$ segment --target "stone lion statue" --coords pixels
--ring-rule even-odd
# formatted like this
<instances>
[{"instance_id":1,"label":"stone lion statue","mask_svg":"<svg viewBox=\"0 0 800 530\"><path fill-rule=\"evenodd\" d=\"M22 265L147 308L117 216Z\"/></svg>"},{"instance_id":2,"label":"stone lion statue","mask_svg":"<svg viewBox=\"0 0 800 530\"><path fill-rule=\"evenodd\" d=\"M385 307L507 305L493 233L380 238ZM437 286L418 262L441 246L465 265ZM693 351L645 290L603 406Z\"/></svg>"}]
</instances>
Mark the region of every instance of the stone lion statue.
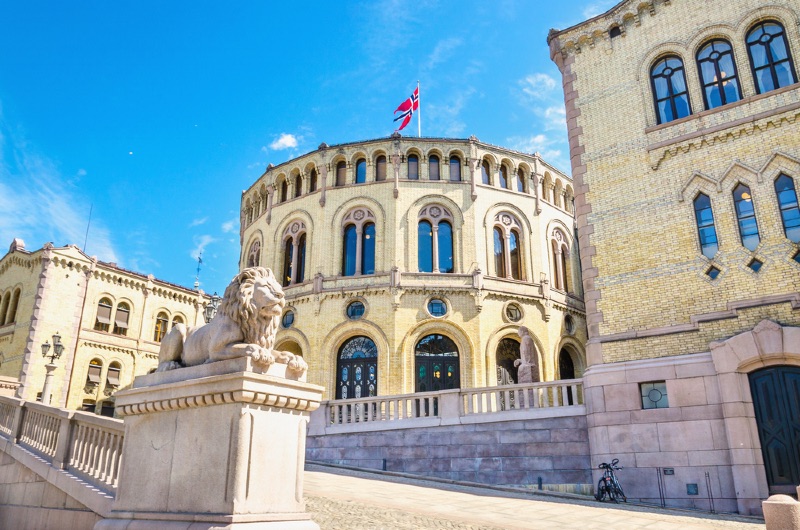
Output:
<instances>
[{"instance_id":1,"label":"stone lion statue","mask_svg":"<svg viewBox=\"0 0 800 530\"><path fill-rule=\"evenodd\" d=\"M217 361L247 356L252 358L255 363L267 365L277 362L287 364L289 369L301 372L307 370L307 365L301 357L288 352L278 351L273 348L280 319L285 303L283 290L271 270L261 267L246 268L235 276L225 291L217 313L210 323L199 327L189 328L183 324L176 324L164 338L160 345L158 372Z\"/></svg>"}]
</instances>

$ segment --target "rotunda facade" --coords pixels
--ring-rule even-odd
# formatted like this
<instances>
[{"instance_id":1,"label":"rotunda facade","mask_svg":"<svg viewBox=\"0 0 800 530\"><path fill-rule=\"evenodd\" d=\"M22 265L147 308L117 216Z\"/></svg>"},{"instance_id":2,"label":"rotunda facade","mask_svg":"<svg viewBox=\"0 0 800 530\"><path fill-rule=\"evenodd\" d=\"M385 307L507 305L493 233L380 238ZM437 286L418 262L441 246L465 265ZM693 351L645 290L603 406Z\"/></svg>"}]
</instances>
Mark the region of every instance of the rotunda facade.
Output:
<instances>
[{"instance_id":1,"label":"rotunda facade","mask_svg":"<svg viewBox=\"0 0 800 530\"><path fill-rule=\"evenodd\" d=\"M315 151L267 169L241 197L241 268L258 265L271 268L283 283L287 302L275 347L303 355L309 365L309 381L325 387L327 400L509 384L519 380L514 360L520 358L520 327L528 327L536 348L534 378L543 381L580 377L585 365L586 324L575 235L572 180L536 155L520 153L471 139L408 138L395 133L392 137L331 146L323 144Z\"/></svg>"}]
</instances>

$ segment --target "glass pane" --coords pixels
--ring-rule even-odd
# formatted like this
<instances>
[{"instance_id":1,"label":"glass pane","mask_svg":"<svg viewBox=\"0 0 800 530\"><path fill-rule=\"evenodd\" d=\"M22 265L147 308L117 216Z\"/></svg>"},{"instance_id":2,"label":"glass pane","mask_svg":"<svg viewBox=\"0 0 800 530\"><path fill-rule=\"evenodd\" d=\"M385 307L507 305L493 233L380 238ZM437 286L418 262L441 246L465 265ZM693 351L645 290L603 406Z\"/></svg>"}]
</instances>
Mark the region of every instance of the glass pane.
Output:
<instances>
[{"instance_id":1,"label":"glass pane","mask_svg":"<svg viewBox=\"0 0 800 530\"><path fill-rule=\"evenodd\" d=\"M779 36L772 39L772 40L769 44L769 49L771 56L772 62L777 62L788 58L787 50L785 41L783 36Z\"/></svg>"},{"instance_id":2,"label":"glass pane","mask_svg":"<svg viewBox=\"0 0 800 530\"><path fill-rule=\"evenodd\" d=\"M726 54L721 56L718 62L721 76L720 75L721 79L726 79L726 78L735 76L736 72L734 63L733 62L731 54Z\"/></svg>"},{"instance_id":3,"label":"glass pane","mask_svg":"<svg viewBox=\"0 0 800 530\"><path fill-rule=\"evenodd\" d=\"M317 174L316 170L311 170L310 176L309 191L310 192L312 192L316 191L317 187Z\"/></svg>"},{"instance_id":4,"label":"glass pane","mask_svg":"<svg viewBox=\"0 0 800 530\"><path fill-rule=\"evenodd\" d=\"M524 192L525 177L524 173L521 169L518 171L517 178L517 191L522 192Z\"/></svg>"},{"instance_id":5,"label":"glass pane","mask_svg":"<svg viewBox=\"0 0 800 530\"><path fill-rule=\"evenodd\" d=\"M675 97L674 102L675 104L676 118L682 118L688 116L690 113L690 109L688 99L688 95L685 94L680 96Z\"/></svg>"},{"instance_id":6,"label":"glass pane","mask_svg":"<svg viewBox=\"0 0 800 530\"><path fill-rule=\"evenodd\" d=\"M725 101L726 104L738 101L740 99L739 94L740 92L737 79L732 79L727 81L723 82Z\"/></svg>"},{"instance_id":7,"label":"glass pane","mask_svg":"<svg viewBox=\"0 0 800 530\"><path fill-rule=\"evenodd\" d=\"M283 286L287 286L291 283L292 267L293 241L291 238L286 241L284 251L284 263Z\"/></svg>"},{"instance_id":8,"label":"glass pane","mask_svg":"<svg viewBox=\"0 0 800 530\"><path fill-rule=\"evenodd\" d=\"M712 109L718 107L722 105L722 101L720 92L718 87L716 84L710 86L706 88L706 98L708 109Z\"/></svg>"},{"instance_id":9,"label":"glass pane","mask_svg":"<svg viewBox=\"0 0 800 530\"><path fill-rule=\"evenodd\" d=\"M759 43L751 45L749 49L754 69L755 68L763 67L768 63L767 48L763 45Z\"/></svg>"},{"instance_id":10,"label":"glass pane","mask_svg":"<svg viewBox=\"0 0 800 530\"><path fill-rule=\"evenodd\" d=\"M441 222L438 226L437 240L438 246L438 261L439 271L443 273L452 273L454 269L453 258L453 245L452 228L450 224L446 222Z\"/></svg>"},{"instance_id":11,"label":"glass pane","mask_svg":"<svg viewBox=\"0 0 800 530\"><path fill-rule=\"evenodd\" d=\"M785 175L781 175L775 182L775 188L778 195L778 201L781 209L792 207L797 207L797 198L793 180L789 177Z\"/></svg>"},{"instance_id":12,"label":"glass pane","mask_svg":"<svg viewBox=\"0 0 800 530\"><path fill-rule=\"evenodd\" d=\"M658 77L653 79L657 99L663 99L669 95L668 90L667 80L663 77Z\"/></svg>"},{"instance_id":13,"label":"glass pane","mask_svg":"<svg viewBox=\"0 0 800 530\"><path fill-rule=\"evenodd\" d=\"M460 159L454 156L450 158L450 181L461 181L461 168Z\"/></svg>"},{"instance_id":14,"label":"glass pane","mask_svg":"<svg viewBox=\"0 0 800 530\"><path fill-rule=\"evenodd\" d=\"M374 224L370 223L365 226L363 232L364 239L362 243L362 274L375 274L375 255L376 233Z\"/></svg>"},{"instance_id":15,"label":"glass pane","mask_svg":"<svg viewBox=\"0 0 800 530\"><path fill-rule=\"evenodd\" d=\"M376 181L382 181L386 180L386 157L382 155L378 157L376 164Z\"/></svg>"},{"instance_id":16,"label":"glass pane","mask_svg":"<svg viewBox=\"0 0 800 530\"><path fill-rule=\"evenodd\" d=\"M686 91L686 84L683 69L675 71L675 72L670 79L674 94L678 94L682 93Z\"/></svg>"},{"instance_id":17,"label":"glass pane","mask_svg":"<svg viewBox=\"0 0 800 530\"><path fill-rule=\"evenodd\" d=\"M508 188L507 169L503 166L501 166L499 172L499 186L506 189Z\"/></svg>"},{"instance_id":18,"label":"glass pane","mask_svg":"<svg viewBox=\"0 0 800 530\"><path fill-rule=\"evenodd\" d=\"M495 267L496 275L500 277L506 277L504 258L504 238L500 229L496 227L493 232L494 234L494 245Z\"/></svg>"},{"instance_id":19,"label":"glass pane","mask_svg":"<svg viewBox=\"0 0 800 530\"><path fill-rule=\"evenodd\" d=\"M366 168L367 168L365 160L362 159L357 162L356 167L356 183L366 183Z\"/></svg>"},{"instance_id":20,"label":"glass pane","mask_svg":"<svg viewBox=\"0 0 800 530\"><path fill-rule=\"evenodd\" d=\"M778 87L784 87L794 83L794 75L790 68L790 64L788 60L783 62L776 65L775 69L778 85Z\"/></svg>"},{"instance_id":21,"label":"glass pane","mask_svg":"<svg viewBox=\"0 0 800 530\"><path fill-rule=\"evenodd\" d=\"M306 238L306 236L304 233L300 238L299 246L298 251L298 258L297 271L296 282L300 283L304 281L305 264Z\"/></svg>"},{"instance_id":22,"label":"glass pane","mask_svg":"<svg viewBox=\"0 0 800 530\"><path fill-rule=\"evenodd\" d=\"M672 121L674 117L669 99L658 103L659 121L661 123L666 123Z\"/></svg>"},{"instance_id":23,"label":"glass pane","mask_svg":"<svg viewBox=\"0 0 800 530\"><path fill-rule=\"evenodd\" d=\"M700 63L702 81L703 85L708 85L714 83L716 80L716 71L714 63L711 61L705 61Z\"/></svg>"},{"instance_id":24,"label":"glass pane","mask_svg":"<svg viewBox=\"0 0 800 530\"><path fill-rule=\"evenodd\" d=\"M510 239L509 241L511 273L512 278L519 280L521 279L520 254L519 255L518 238L516 232L512 231L510 235Z\"/></svg>"},{"instance_id":25,"label":"glass pane","mask_svg":"<svg viewBox=\"0 0 800 530\"><path fill-rule=\"evenodd\" d=\"M487 185L490 184L490 180L488 163L484 161L481 166L481 173L482 183Z\"/></svg>"},{"instance_id":26,"label":"glass pane","mask_svg":"<svg viewBox=\"0 0 800 530\"><path fill-rule=\"evenodd\" d=\"M416 155L410 155L408 158L408 179L415 180L419 178L418 167L418 159Z\"/></svg>"},{"instance_id":27,"label":"glass pane","mask_svg":"<svg viewBox=\"0 0 800 530\"><path fill-rule=\"evenodd\" d=\"M418 224L418 268L419 272L433 272L432 235L432 229L431 224L426 221L423 221Z\"/></svg>"},{"instance_id":28,"label":"glass pane","mask_svg":"<svg viewBox=\"0 0 800 530\"><path fill-rule=\"evenodd\" d=\"M756 78L758 83L759 93L764 93L772 90L776 88L772 75L772 70L768 66L757 71Z\"/></svg>"},{"instance_id":29,"label":"glass pane","mask_svg":"<svg viewBox=\"0 0 800 530\"><path fill-rule=\"evenodd\" d=\"M434 155L429 158L429 180L440 180L439 162L439 158Z\"/></svg>"},{"instance_id":30,"label":"glass pane","mask_svg":"<svg viewBox=\"0 0 800 530\"><path fill-rule=\"evenodd\" d=\"M336 175L336 186L344 186L346 183L346 162L340 162L337 164Z\"/></svg>"},{"instance_id":31,"label":"glass pane","mask_svg":"<svg viewBox=\"0 0 800 530\"><path fill-rule=\"evenodd\" d=\"M357 246L357 235L355 225L348 225L345 230L343 250L343 275L347 276L354 275L355 271Z\"/></svg>"}]
</instances>

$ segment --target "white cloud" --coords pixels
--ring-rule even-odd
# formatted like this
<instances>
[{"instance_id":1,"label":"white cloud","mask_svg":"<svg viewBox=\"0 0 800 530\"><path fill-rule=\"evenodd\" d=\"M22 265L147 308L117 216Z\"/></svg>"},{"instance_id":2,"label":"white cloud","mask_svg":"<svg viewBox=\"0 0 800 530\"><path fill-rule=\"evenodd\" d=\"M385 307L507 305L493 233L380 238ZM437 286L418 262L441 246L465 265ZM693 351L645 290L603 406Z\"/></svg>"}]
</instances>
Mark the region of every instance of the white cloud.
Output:
<instances>
[{"instance_id":1,"label":"white cloud","mask_svg":"<svg viewBox=\"0 0 800 530\"><path fill-rule=\"evenodd\" d=\"M508 138L507 143L512 149L522 152L532 154L539 153L544 160L560 168L565 169L569 169L569 160L564 156L564 152L559 147L559 141L542 133L524 137L514 137Z\"/></svg>"},{"instance_id":2,"label":"white cloud","mask_svg":"<svg viewBox=\"0 0 800 530\"><path fill-rule=\"evenodd\" d=\"M465 123L459 119L459 114L476 91L475 87L467 87L463 90L456 93L449 98L450 104L431 104L427 106L426 111L430 123L436 123L438 130L434 132L447 137L457 137L463 134L466 128Z\"/></svg>"},{"instance_id":3,"label":"white cloud","mask_svg":"<svg viewBox=\"0 0 800 530\"><path fill-rule=\"evenodd\" d=\"M77 171L77 176L81 176L79 177L85 176L87 175L87 171L85 169L81 168Z\"/></svg>"},{"instance_id":4,"label":"white cloud","mask_svg":"<svg viewBox=\"0 0 800 530\"><path fill-rule=\"evenodd\" d=\"M206 234L202 235L193 237L193 243L195 244L195 248L190 252L190 256L195 260L203 253L208 245L217 241L217 239L210 235Z\"/></svg>"},{"instance_id":5,"label":"white cloud","mask_svg":"<svg viewBox=\"0 0 800 530\"><path fill-rule=\"evenodd\" d=\"M237 229L239 222L239 218L235 218L228 221L224 222L221 226L223 233L233 233L238 231Z\"/></svg>"},{"instance_id":6,"label":"white cloud","mask_svg":"<svg viewBox=\"0 0 800 530\"><path fill-rule=\"evenodd\" d=\"M274 150L295 149L298 145L298 138L291 134L286 133L282 133L279 138L274 141L269 145L270 149Z\"/></svg>"},{"instance_id":7,"label":"white cloud","mask_svg":"<svg viewBox=\"0 0 800 530\"><path fill-rule=\"evenodd\" d=\"M199 226L204 224L208 221L208 217L204 217L204 218L195 219L189 224L189 228Z\"/></svg>"},{"instance_id":8,"label":"white cloud","mask_svg":"<svg viewBox=\"0 0 800 530\"><path fill-rule=\"evenodd\" d=\"M596 0L585 6L582 12L583 19L589 19L604 13L619 2L617 0Z\"/></svg>"},{"instance_id":9,"label":"white cloud","mask_svg":"<svg viewBox=\"0 0 800 530\"><path fill-rule=\"evenodd\" d=\"M535 73L525 77L524 79L519 81L518 83L523 93L530 98L536 100L541 100L551 97L557 86L556 80L550 76L544 73Z\"/></svg>"},{"instance_id":10,"label":"white cloud","mask_svg":"<svg viewBox=\"0 0 800 530\"><path fill-rule=\"evenodd\" d=\"M453 55L453 51L463 43L462 39L458 38L449 38L439 41L436 45L433 51L428 58L428 61L426 66L429 71L436 67L436 66L445 62Z\"/></svg>"}]
</instances>

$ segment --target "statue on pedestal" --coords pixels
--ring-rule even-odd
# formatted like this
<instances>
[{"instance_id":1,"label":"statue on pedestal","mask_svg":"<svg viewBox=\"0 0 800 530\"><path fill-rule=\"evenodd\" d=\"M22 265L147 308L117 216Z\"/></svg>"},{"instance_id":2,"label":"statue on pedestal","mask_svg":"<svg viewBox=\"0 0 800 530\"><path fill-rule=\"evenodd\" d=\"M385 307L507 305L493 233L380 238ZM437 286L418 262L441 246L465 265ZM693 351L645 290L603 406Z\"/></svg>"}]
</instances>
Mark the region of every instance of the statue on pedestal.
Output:
<instances>
[{"instance_id":1,"label":"statue on pedestal","mask_svg":"<svg viewBox=\"0 0 800 530\"><path fill-rule=\"evenodd\" d=\"M535 344L528 328L524 326L520 326L518 333L521 339L520 352L520 359L515 360L514 364L518 369L517 382L520 384L540 382Z\"/></svg>"}]
</instances>

